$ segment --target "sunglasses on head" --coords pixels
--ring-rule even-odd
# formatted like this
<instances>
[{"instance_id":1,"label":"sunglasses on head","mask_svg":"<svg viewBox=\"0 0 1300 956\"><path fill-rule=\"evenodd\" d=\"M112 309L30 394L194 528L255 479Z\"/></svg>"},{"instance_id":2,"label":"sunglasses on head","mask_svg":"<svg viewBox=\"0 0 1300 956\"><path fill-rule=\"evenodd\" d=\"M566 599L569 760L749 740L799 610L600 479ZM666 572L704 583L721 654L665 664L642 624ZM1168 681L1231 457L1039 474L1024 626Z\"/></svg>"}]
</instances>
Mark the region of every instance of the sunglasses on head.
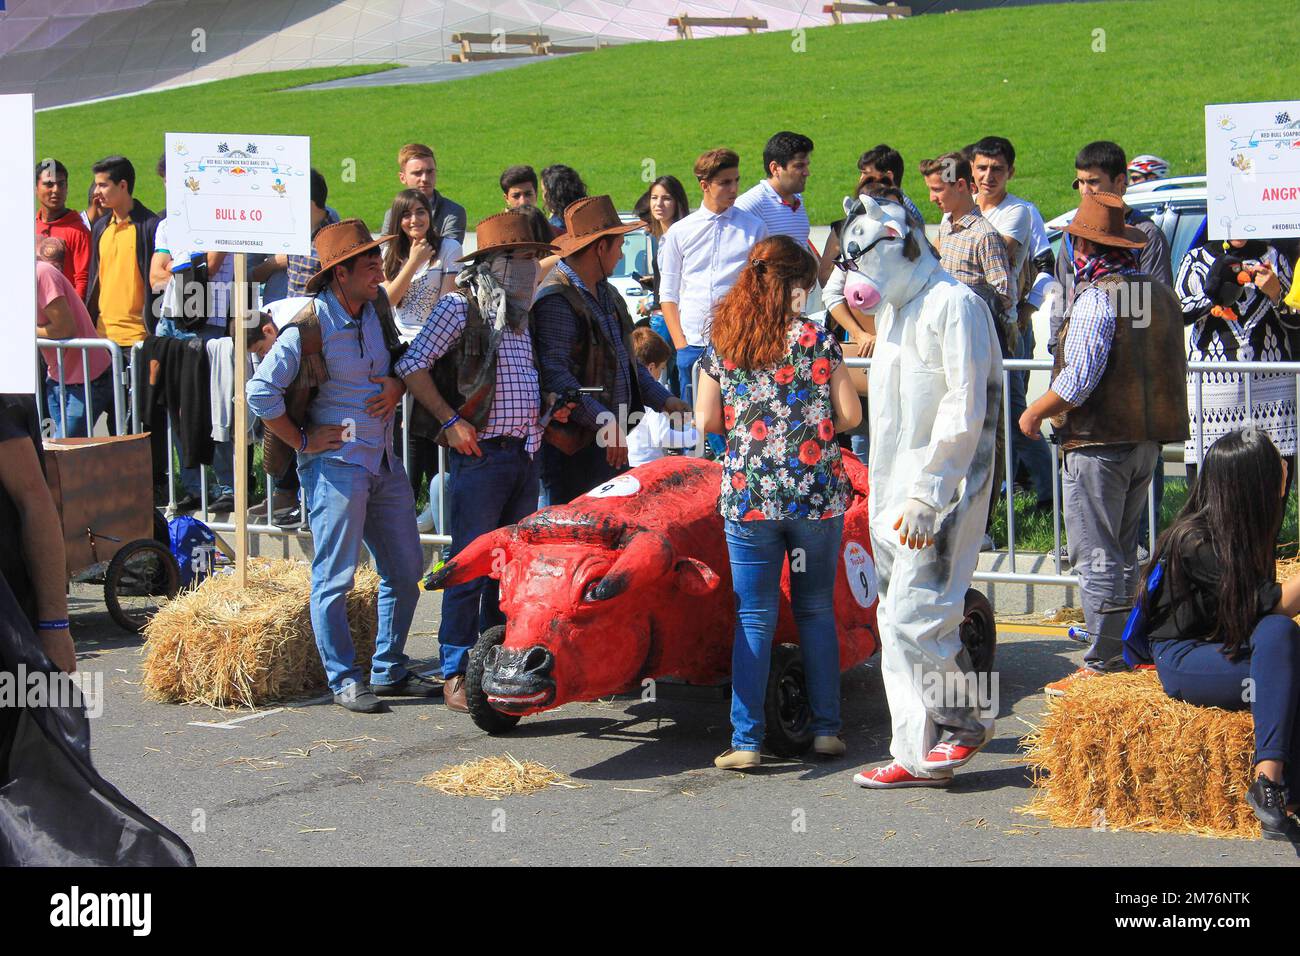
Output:
<instances>
[{"instance_id":1,"label":"sunglasses on head","mask_svg":"<svg viewBox=\"0 0 1300 956\"><path fill-rule=\"evenodd\" d=\"M856 255L850 255L848 251L842 247L840 252L833 261L834 266L844 272L860 271L855 259L868 253L878 244L885 241L902 241L902 237L890 235L882 235L870 243L865 249L861 249Z\"/></svg>"}]
</instances>

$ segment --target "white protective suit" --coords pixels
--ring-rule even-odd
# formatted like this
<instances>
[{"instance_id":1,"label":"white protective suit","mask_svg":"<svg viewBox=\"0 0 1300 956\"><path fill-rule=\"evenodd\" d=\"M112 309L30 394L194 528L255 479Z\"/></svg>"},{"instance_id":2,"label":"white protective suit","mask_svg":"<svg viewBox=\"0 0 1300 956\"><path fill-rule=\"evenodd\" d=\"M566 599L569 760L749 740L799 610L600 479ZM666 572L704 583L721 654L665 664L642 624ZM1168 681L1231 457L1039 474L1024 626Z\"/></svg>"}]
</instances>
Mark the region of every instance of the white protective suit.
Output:
<instances>
[{"instance_id":1,"label":"white protective suit","mask_svg":"<svg viewBox=\"0 0 1300 956\"><path fill-rule=\"evenodd\" d=\"M869 377L871 538L879 575L878 621L882 639L882 671L893 723L892 756L914 777L945 777L952 772L925 772L919 765L943 733L963 744L978 744L992 731L994 712L985 713L969 695L971 662L959 636L966 594L976 568L992 489L996 431L1001 400L1002 363L991 313L979 297L942 269L923 236L911 235L902 207L862 197L860 207L845 203L852 220L843 240L859 269L848 274L845 297L853 307L876 313L877 338ZM934 544L916 550L900 544L895 524L902 517L907 526L933 532ZM909 261L904 248L918 254Z\"/></svg>"}]
</instances>

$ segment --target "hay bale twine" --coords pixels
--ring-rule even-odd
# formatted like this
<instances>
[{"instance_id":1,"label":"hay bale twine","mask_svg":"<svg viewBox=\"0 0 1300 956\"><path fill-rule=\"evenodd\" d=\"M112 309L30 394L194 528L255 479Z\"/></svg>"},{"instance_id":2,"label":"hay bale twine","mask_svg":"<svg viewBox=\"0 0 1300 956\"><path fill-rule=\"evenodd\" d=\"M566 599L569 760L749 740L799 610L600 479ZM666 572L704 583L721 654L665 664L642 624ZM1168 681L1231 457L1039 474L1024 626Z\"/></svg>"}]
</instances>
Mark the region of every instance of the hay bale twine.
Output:
<instances>
[{"instance_id":1,"label":"hay bale twine","mask_svg":"<svg viewBox=\"0 0 1300 956\"><path fill-rule=\"evenodd\" d=\"M1253 722L1249 710L1233 711L1191 705L1168 697L1153 670L1073 681L1063 698L1051 698L1040 729L1024 739L1036 791L1025 812L1044 817L1057 826L1191 833L1222 837L1259 838L1260 826L1244 799L1251 782L1254 745Z\"/></svg>"},{"instance_id":2,"label":"hay bale twine","mask_svg":"<svg viewBox=\"0 0 1300 956\"><path fill-rule=\"evenodd\" d=\"M249 560L247 589L237 588L234 574L216 574L166 604L147 625L143 685L149 698L170 702L202 703L218 707L257 707L269 702L316 694L328 687L316 646L309 610L310 568L299 560ZM369 567L359 567L346 605L358 668L368 670L377 631L378 575Z\"/></svg>"}]
</instances>

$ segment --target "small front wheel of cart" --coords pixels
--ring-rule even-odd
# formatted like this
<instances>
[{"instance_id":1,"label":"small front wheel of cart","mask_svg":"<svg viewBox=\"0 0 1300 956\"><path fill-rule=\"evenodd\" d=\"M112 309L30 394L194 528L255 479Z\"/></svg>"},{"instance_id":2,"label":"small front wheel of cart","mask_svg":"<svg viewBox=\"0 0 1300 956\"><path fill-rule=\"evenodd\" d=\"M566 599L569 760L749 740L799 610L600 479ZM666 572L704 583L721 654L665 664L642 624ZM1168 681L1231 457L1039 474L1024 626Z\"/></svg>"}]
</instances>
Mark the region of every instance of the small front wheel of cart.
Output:
<instances>
[{"instance_id":1,"label":"small front wheel of cart","mask_svg":"<svg viewBox=\"0 0 1300 956\"><path fill-rule=\"evenodd\" d=\"M174 597L179 591L179 570L170 549L153 539L138 539L127 543L116 553L109 563L104 578L105 602L110 615L117 624L128 631L141 632L165 600Z\"/></svg>"},{"instance_id":2,"label":"small front wheel of cart","mask_svg":"<svg viewBox=\"0 0 1300 956\"><path fill-rule=\"evenodd\" d=\"M486 661L491 650L505 642L506 628L500 625L488 629L481 634L469 655L465 681L466 700L470 716L477 727L492 735L505 733L514 728L521 718L517 715L506 714L492 707L483 688L483 683Z\"/></svg>"},{"instance_id":3,"label":"small front wheel of cart","mask_svg":"<svg viewBox=\"0 0 1300 956\"><path fill-rule=\"evenodd\" d=\"M811 708L808 696L805 673L800 647L792 644L773 645L765 703L766 736L765 741L766 750L775 756L788 758L800 756L810 748L813 742Z\"/></svg>"},{"instance_id":4,"label":"small front wheel of cart","mask_svg":"<svg viewBox=\"0 0 1300 956\"><path fill-rule=\"evenodd\" d=\"M969 656L972 668L976 674L988 674L992 670L996 648L996 626L993 609L987 598L977 590L969 589L965 596L964 618L960 628L960 637Z\"/></svg>"}]
</instances>

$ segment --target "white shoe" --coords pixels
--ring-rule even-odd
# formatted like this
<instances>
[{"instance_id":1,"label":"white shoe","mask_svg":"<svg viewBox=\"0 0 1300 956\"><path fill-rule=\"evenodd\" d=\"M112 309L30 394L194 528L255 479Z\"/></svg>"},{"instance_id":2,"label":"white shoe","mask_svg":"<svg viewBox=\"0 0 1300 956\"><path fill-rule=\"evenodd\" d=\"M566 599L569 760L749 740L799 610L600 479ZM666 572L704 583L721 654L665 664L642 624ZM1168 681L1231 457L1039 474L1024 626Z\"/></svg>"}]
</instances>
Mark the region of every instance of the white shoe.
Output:
<instances>
[{"instance_id":1,"label":"white shoe","mask_svg":"<svg viewBox=\"0 0 1300 956\"><path fill-rule=\"evenodd\" d=\"M846 751L846 746L843 740L838 736L815 736L813 746L814 752L819 756L830 758L837 758L843 756Z\"/></svg>"}]
</instances>

